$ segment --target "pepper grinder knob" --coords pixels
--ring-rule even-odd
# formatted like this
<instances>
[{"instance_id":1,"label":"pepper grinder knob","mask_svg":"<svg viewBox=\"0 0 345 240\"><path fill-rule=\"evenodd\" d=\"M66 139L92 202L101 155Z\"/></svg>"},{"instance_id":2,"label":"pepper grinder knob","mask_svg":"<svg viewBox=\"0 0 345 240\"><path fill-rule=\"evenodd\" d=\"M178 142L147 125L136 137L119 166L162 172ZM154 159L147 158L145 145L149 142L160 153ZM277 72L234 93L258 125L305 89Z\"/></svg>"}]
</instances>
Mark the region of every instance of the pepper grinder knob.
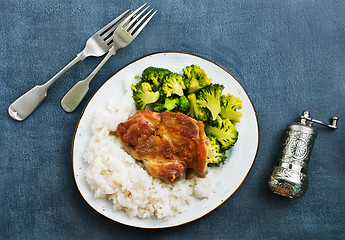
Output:
<instances>
[{"instance_id":1,"label":"pepper grinder knob","mask_svg":"<svg viewBox=\"0 0 345 240\"><path fill-rule=\"evenodd\" d=\"M306 125L311 126L311 123L316 123L333 129L337 129L337 122L339 119L339 118L335 116L331 118L331 124L327 124L321 121L314 119L310 118L310 112L308 111L304 111L302 115L300 116L301 120L301 123Z\"/></svg>"}]
</instances>

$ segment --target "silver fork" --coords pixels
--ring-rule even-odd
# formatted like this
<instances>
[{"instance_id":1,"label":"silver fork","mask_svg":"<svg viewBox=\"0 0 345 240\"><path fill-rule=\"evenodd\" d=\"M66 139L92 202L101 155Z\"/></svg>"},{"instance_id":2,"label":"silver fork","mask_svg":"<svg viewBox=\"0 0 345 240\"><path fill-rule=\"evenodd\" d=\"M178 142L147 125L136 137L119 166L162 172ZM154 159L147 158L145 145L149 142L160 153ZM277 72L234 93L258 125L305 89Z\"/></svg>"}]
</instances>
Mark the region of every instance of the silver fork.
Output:
<instances>
[{"instance_id":1,"label":"silver fork","mask_svg":"<svg viewBox=\"0 0 345 240\"><path fill-rule=\"evenodd\" d=\"M79 82L72 87L61 100L61 107L67 112L73 112L80 103L88 91L90 82L102 67L108 60L111 56L115 54L118 49L123 48L129 45L138 35L155 14L157 10L152 13L153 9L149 10L143 17L139 19L142 14L147 11L150 6L147 6L144 10L140 11L147 3L146 3L140 7L132 13L127 16L120 24L115 30L112 38L113 40L113 45L106 56L101 62L87 78Z\"/></svg>"},{"instance_id":2,"label":"silver fork","mask_svg":"<svg viewBox=\"0 0 345 240\"><path fill-rule=\"evenodd\" d=\"M131 10L127 10L115 19L102 28L98 31L91 37L87 41L84 49L68 64L54 76L52 78L42 85L37 85L33 88L20 97L9 106L8 112L11 117L16 120L21 121L28 117L40 104L46 97L48 89L64 74L79 61L83 61L87 57L92 56L99 57L107 53L112 46L112 40L111 36L121 21L127 14Z\"/></svg>"}]
</instances>

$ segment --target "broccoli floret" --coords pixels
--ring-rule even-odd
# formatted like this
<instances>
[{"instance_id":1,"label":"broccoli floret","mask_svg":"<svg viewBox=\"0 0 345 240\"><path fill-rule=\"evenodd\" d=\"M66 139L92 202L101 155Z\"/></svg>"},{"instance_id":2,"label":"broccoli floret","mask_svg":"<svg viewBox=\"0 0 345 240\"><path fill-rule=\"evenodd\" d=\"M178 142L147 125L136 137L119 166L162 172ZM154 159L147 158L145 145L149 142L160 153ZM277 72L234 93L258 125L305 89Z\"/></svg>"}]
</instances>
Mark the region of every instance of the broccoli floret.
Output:
<instances>
[{"instance_id":1,"label":"broccoli floret","mask_svg":"<svg viewBox=\"0 0 345 240\"><path fill-rule=\"evenodd\" d=\"M238 138L238 132L235 127L231 122L229 119L222 119L222 120L218 122L218 125L212 126L207 124L205 128L205 133L206 131L207 136L214 136L218 141L221 145L221 149L223 150L227 150L231 148L234 145Z\"/></svg>"},{"instance_id":2,"label":"broccoli floret","mask_svg":"<svg viewBox=\"0 0 345 240\"><path fill-rule=\"evenodd\" d=\"M241 116L242 118L242 113L235 110L243 108L242 107L242 100L239 98L230 94L226 94L228 95L222 95L220 99L221 107L220 115L224 118L227 118L235 122L240 122Z\"/></svg>"},{"instance_id":3,"label":"broccoli floret","mask_svg":"<svg viewBox=\"0 0 345 240\"><path fill-rule=\"evenodd\" d=\"M197 102L198 106L203 107L208 109L211 113L212 120L215 120L221 110L220 101L220 97L224 88L224 86L219 84L212 84L208 86L201 89L197 92Z\"/></svg>"},{"instance_id":4,"label":"broccoli floret","mask_svg":"<svg viewBox=\"0 0 345 240\"><path fill-rule=\"evenodd\" d=\"M189 102L187 98L188 97L183 96L179 97L177 96L173 96L175 97L167 97L163 99L156 102L154 106L154 111L160 112L167 111L172 111L176 112L176 111L184 113L186 113L189 108Z\"/></svg>"},{"instance_id":5,"label":"broccoli floret","mask_svg":"<svg viewBox=\"0 0 345 240\"><path fill-rule=\"evenodd\" d=\"M197 104L197 99L195 93L193 93L188 95L188 99L190 104L189 109L187 115L188 115L198 120L202 121L206 121L209 119L210 113L208 109L200 107Z\"/></svg>"},{"instance_id":6,"label":"broccoli floret","mask_svg":"<svg viewBox=\"0 0 345 240\"><path fill-rule=\"evenodd\" d=\"M162 90L167 97L169 97L173 94L175 94L179 96L181 96L185 93L183 91L185 88L185 86L181 76L176 73L170 73L163 78L162 89Z\"/></svg>"},{"instance_id":7,"label":"broccoli floret","mask_svg":"<svg viewBox=\"0 0 345 240\"><path fill-rule=\"evenodd\" d=\"M164 101L160 101L155 103L154 110L155 111L160 112L167 111L171 111L176 108L177 108L180 101L179 98L165 98Z\"/></svg>"},{"instance_id":8,"label":"broccoli floret","mask_svg":"<svg viewBox=\"0 0 345 240\"><path fill-rule=\"evenodd\" d=\"M192 93L202 88L211 84L212 80L209 78L207 76L203 69L202 70L199 66L193 65L183 68L183 79L187 89L188 89L188 93Z\"/></svg>"},{"instance_id":9,"label":"broccoli floret","mask_svg":"<svg viewBox=\"0 0 345 240\"><path fill-rule=\"evenodd\" d=\"M218 115L215 120L211 119L210 118L207 122L208 125L213 126L218 126L222 124L222 120L223 120L220 115Z\"/></svg>"},{"instance_id":10,"label":"broccoli floret","mask_svg":"<svg viewBox=\"0 0 345 240\"><path fill-rule=\"evenodd\" d=\"M211 167L215 166L217 167L221 165L219 164L224 164L224 163L226 159L226 154L225 150L222 150L220 145L216 138L212 136L208 136L209 141L208 150L208 166Z\"/></svg>"},{"instance_id":11,"label":"broccoli floret","mask_svg":"<svg viewBox=\"0 0 345 240\"><path fill-rule=\"evenodd\" d=\"M168 69L153 67L152 66L147 68L143 71L141 78L141 81L146 82L148 82L152 84L153 91L157 91L159 87L160 87L163 80L164 76L172 72Z\"/></svg>"},{"instance_id":12,"label":"broccoli floret","mask_svg":"<svg viewBox=\"0 0 345 240\"><path fill-rule=\"evenodd\" d=\"M182 96L178 99L180 100L178 106L178 111L182 112L183 113L187 113L188 110L190 106L190 103L187 97L183 95L184 96Z\"/></svg>"},{"instance_id":13,"label":"broccoli floret","mask_svg":"<svg viewBox=\"0 0 345 240\"><path fill-rule=\"evenodd\" d=\"M160 95L158 91L154 92L150 84L146 82L140 82L135 85L132 85L131 90L132 88L133 94L133 98L135 102L137 109L142 110L144 110L147 104L153 103L157 101L158 100Z\"/></svg>"}]
</instances>

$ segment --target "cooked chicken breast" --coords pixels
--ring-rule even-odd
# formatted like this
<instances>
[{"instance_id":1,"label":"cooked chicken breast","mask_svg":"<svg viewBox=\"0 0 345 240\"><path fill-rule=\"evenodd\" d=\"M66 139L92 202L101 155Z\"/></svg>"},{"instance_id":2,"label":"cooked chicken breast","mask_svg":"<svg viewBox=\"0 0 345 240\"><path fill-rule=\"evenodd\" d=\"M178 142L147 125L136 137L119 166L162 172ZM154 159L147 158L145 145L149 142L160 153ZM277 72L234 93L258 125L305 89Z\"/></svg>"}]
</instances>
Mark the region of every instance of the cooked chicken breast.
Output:
<instances>
[{"instance_id":1,"label":"cooked chicken breast","mask_svg":"<svg viewBox=\"0 0 345 240\"><path fill-rule=\"evenodd\" d=\"M194 175L202 178L206 176L208 172L207 165L207 150L208 140L204 131L204 124L189 117L181 113L165 112L159 113L146 110L136 112L128 121L118 124L117 133L121 139L124 145L124 149L137 160L141 160L150 174L154 177L160 178L168 182L176 181L180 179L185 171L189 177Z\"/></svg>"}]
</instances>

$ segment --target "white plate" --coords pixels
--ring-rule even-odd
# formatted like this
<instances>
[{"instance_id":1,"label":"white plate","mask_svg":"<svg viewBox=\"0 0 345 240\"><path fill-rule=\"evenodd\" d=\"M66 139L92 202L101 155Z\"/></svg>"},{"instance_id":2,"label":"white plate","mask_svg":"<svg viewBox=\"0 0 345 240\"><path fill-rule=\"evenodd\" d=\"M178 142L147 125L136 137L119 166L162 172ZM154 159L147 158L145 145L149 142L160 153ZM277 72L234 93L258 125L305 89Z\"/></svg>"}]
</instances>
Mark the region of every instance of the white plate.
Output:
<instances>
[{"instance_id":1,"label":"white plate","mask_svg":"<svg viewBox=\"0 0 345 240\"><path fill-rule=\"evenodd\" d=\"M144 228L165 228L180 225L197 219L212 211L226 201L239 187L246 177L255 159L259 141L257 116L252 103L246 92L240 84L232 75L232 74L220 66L208 60L191 54L172 52L157 53L146 56L131 63L119 71L107 81L104 84L96 93L89 102L80 120L75 133L73 144L73 167L76 184L81 194L90 206L103 215L113 220L126 225ZM124 95L124 88L119 83L123 79L132 78L136 75L140 75L145 68L151 66L166 68L174 72L182 74L182 68L192 64L200 66L213 81L215 83L219 83L225 86L224 93L230 92L232 94L241 98L243 103L241 124L235 125L239 132L239 139L232 149L228 158L226 164L217 169L213 168L212 171L218 171L213 175L216 176L214 190L209 198L195 201L186 208L186 211L179 214L175 217L166 221L153 218L147 219L131 218L125 213L121 211L114 211L111 202L105 199L95 198L93 193L85 180L84 173L86 167L83 160L83 155L87 147L88 142L92 135L91 126L95 111L101 107L105 107L108 101L113 95Z\"/></svg>"}]
</instances>

